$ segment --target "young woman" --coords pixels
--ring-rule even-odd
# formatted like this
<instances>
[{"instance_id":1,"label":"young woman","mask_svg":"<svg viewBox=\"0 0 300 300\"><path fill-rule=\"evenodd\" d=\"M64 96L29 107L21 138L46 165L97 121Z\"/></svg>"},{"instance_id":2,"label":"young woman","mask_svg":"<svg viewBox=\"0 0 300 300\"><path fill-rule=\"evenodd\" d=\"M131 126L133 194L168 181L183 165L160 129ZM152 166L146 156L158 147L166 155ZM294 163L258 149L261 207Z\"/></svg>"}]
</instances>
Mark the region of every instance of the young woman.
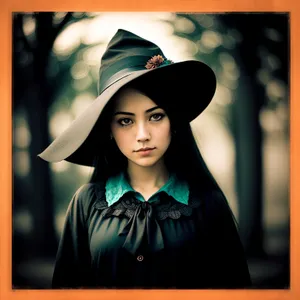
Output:
<instances>
[{"instance_id":1,"label":"young woman","mask_svg":"<svg viewBox=\"0 0 300 300\"><path fill-rule=\"evenodd\" d=\"M197 61L188 61L177 63L167 60L158 46L126 30L119 30L111 40L102 58L99 80L99 96L79 118L39 156L52 163L64 159L73 163L94 166L94 173L90 182L77 191L69 205L63 233L60 241L53 278L53 288L182 288L191 289L214 288L248 288L251 282L245 257L233 216L224 195L208 170L196 144L190 124L209 104L215 92L216 82L214 73L207 65Z\"/></svg>"}]
</instances>

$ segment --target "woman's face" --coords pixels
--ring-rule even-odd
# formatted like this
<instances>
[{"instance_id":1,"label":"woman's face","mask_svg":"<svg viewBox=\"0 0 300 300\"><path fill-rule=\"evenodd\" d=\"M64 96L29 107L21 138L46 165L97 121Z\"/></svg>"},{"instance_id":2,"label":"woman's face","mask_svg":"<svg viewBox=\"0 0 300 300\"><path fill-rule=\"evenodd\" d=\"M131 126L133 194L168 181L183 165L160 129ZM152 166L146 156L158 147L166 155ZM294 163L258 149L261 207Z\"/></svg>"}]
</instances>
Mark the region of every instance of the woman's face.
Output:
<instances>
[{"instance_id":1,"label":"woman's face","mask_svg":"<svg viewBox=\"0 0 300 300\"><path fill-rule=\"evenodd\" d=\"M111 125L112 136L115 140L118 147L123 154L127 157L129 166L132 163L140 166L147 167L153 166L162 159L170 144L171 140L171 126L169 118L164 110L161 108L148 97L137 90L130 88L125 88L116 96Z\"/></svg>"}]
</instances>

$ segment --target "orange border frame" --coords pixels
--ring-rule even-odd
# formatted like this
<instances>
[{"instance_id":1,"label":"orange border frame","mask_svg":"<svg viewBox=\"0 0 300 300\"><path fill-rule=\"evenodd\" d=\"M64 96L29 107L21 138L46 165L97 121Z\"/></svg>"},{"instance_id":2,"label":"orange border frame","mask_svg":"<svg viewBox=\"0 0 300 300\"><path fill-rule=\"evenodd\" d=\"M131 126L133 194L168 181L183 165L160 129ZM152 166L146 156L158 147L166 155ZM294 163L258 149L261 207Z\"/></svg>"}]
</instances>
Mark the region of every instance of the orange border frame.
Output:
<instances>
[{"instance_id":1,"label":"orange border frame","mask_svg":"<svg viewBox=\"0 0 300 300\"><path fill-rule=\"evenodd\" d=\"M300 219L296 215L300 208L300 203L296 200L296 196L300 191L300 186L296 184L297 178L296 173L300 166L299 145L299 118L296 119L296 112L300 110L300 102L295 100L300 98L299 91L296 87L300 72L299 62L300 56L296 56L300 47L299 35L300 31L300 0L225 0L221 1L213 0L163 0L139 1L131 0L99 1L87 0L83 1L77 0L54 0L50 1L36 0L29 0L25 3L21 0L3 0L0 6L1 41L0 54L0 93L1 97L0 106L0 189L1 193L0 226L0 298L5 300L14 299L54 299L58 300L67 299L135 299L179 299L183 297L191 299L228 299L232 300L239 299L258 299L271 300L300 299L300 276L299 272L300 260L299 242L300 228ZM291 82L291 125L290 162L292 166L290 170L291 186L290 192L291 198L290 208L291 216L291 281L289 290L235 290L231 291L217 290L182 291L174 290L169 291L143 290L118 291L64 290L59 291L49 290L11 290L11 236L12 228L11 224L12 208L12 148L12 116L11 83L12 74L11 67L12 56L11 35L12 22L11 15L14 11L159 11L204 12L260 11L290 12L291 22L291 66L290 70Z\"/></svg>"}]
</instances>

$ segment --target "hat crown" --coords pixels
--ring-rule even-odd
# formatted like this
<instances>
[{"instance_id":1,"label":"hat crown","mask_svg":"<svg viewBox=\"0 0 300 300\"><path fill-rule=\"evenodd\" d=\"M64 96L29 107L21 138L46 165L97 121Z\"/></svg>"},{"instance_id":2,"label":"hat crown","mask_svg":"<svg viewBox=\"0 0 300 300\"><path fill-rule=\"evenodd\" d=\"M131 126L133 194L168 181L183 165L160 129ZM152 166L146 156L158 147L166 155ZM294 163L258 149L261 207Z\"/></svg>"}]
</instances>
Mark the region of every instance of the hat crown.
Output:
<instances>
[{"instance_id":1,"label":"hat crown","mask_svg":"<svg viewBox=\"0 0 300 300\"><path fill-rule=\"evenodd\" d=\"M161 49L156 44L128 31L121 29L119 29L110 41L102 57L99 73L98 90L98 95L102 93L106 88L121 78L132 72L146 69L147 62L152 56L159 55L165 57Z\"/></svg>"}]
</instances>

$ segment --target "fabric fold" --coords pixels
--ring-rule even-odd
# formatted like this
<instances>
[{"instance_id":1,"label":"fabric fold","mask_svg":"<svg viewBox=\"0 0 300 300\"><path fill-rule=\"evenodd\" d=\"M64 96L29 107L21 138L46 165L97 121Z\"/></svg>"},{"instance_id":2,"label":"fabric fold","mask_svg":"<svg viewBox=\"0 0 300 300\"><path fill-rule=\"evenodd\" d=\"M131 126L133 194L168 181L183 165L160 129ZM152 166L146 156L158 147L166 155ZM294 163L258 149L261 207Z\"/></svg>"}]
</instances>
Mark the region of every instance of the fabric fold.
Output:
<instances>
[{"instance_id":1,"label":"fabric fold","mask_svg":"<svg viewBox=\"0 0 300 300\"><path fill-rule=\"evenodd\" d=\"M123 245L123 247L132 254L136 254L143 240L147 239L148 248L150 252L156 252L161 250L164 248L164 244L160 226L155 218L153 210L152 205L147 202L144 202L139 204L134 214L130 219L122 231L118 235L127 235L126 239Z\"/></svg>"}]
</instances>

